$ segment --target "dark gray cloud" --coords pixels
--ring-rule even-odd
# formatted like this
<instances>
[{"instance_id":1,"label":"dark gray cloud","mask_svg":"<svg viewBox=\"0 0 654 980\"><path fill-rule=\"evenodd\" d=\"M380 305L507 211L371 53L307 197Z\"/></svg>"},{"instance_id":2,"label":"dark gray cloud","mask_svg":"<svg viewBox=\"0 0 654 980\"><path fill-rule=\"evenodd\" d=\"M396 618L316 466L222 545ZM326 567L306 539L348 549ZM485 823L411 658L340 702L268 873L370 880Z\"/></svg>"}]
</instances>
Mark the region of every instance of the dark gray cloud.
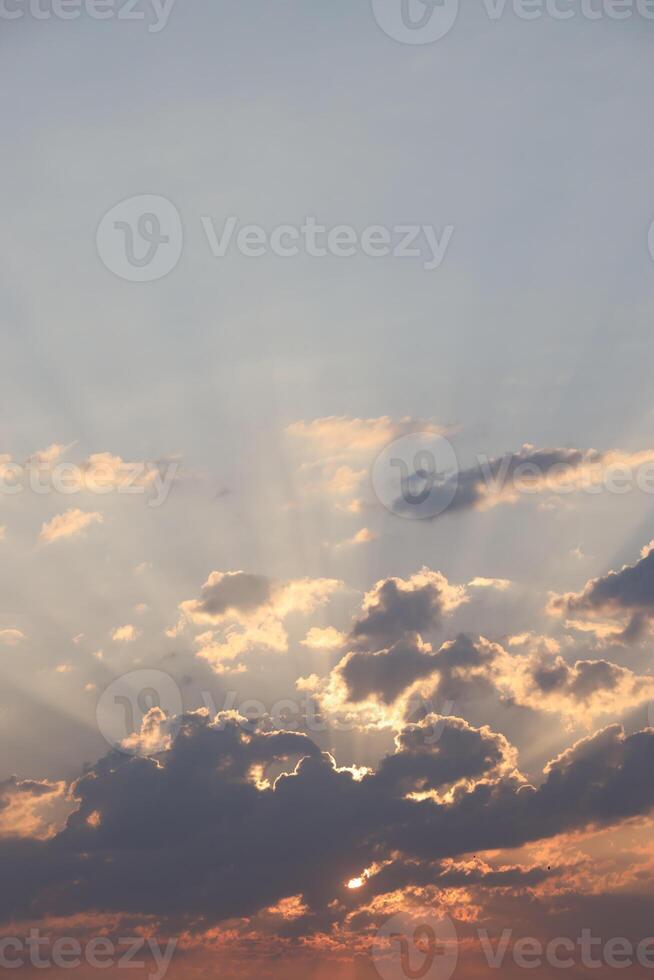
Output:
<instances>
[{"instance_id":1,"label":"dark gray cloud","mask_svg":"<svg viewBox=\"0 0 654 980\"><path fill-rule=\"evenodd\" d=\"M510 747L503 736L484 730L474 729L460 718L449 718L434 725L435 716L427 716L423 721L405 726L396 738L397 752L382 759L377 771L377 779L386 783L393 795L399 796L438 789L465 779L475 779L496 771L510 762Z\"/></svg>"},{"instance_id":2,"label":"dark gray cloud","mask_svg":"<svg viewBox=\"0 0 654 980\"><path fill-rule=\"evenodd\" d=\"M421 642L416 633L396 643L388 649L373 653L367 651L350 653L339 663L338 670L347 686L349 700L357 703L373 695L389 705L418 679L428 676L436 670L437 658Z\"/></svg>"},{"instance_id":3,"label":"dark gray cloud","mask_svg":"<svg viewBox=\"0 0 654 980\"><path fill-rule=\"evenodd\" d=\"M23 794L30 797L35 798L51 795L53 791L53 784L46 780L42 781L27 779L20 779L14 775L5 780L0 782L0 809L5 808L10 805L10 798L16 795Z\"/></svg>"},{"instance_id":4,"label":"dark gray cloud","mask_svg":"<svg viewBox=\"0 0 654 980\"><path fill-rule=\"evenodd\" d=\"M455 640L447 642L435 653L422 643L418 634L410 634L403 640L398 642L388 649L371 653L366 651L350 653L335 668L347 685L349 700L356 703L374 695L387 704L392 703L409 687L419 679L438 674L437 694L440 700L456 701L481 686L485 692L494 690L479 669L490 666L500 649L487 641L476 641L462 633Z\"/></svg>"},{"instance_id":5,"label":"dark gray cloud","mask_svg":"<svg viewBox=\"0 0 654 980\"><path fill-rule=\"evenodd\" d=\"M202 588L201 596L195 605L195 611L213 616L221 616L231 612L249 611L257 608L269 601L272 589L271 582L268 577L240 572L219 573L214 571Z\"/></svg>"},{"instance_id":6,"label":"dark gray cloud","mask_svg":"<svg viewBox=\"0 0 654 980\"><path fill-rule=\"evenodd\" d=\"M423 887L452 888L478 886L490 888L524 888L533 887L557 875L559 869L538 867L524 868L518 866L493 870L477 866L460 868L444 862L393 861L385 865L368 879L366 888L369 895L384 894L409 887Z\"/></svg>"},{"instance_id":7,"label":"dark gray cloud","mask_svg":"<svg viewBox=\"0 0 654 980\"><path fill-rule=\"evenodd\" d=\"M425 570L409 580L390 578L378 583L374 590L372 598L363 614L354 624L350 632L350 642L359 649L376 650L389 647L407 634L424 633L432 629L437 625L444 610L452 600L453 589L441 574Z\"/></svg>"},{"instance_id":8,"label":"dark gray cloud","mask_svg":"<svg viewBox=\"0 0 654 980\"><path fill-rule=\"evenodd\" d=\"M406 502L401 498L394 502L393 511L400 513L404 510L414 516L422 509L427 517L437 511L437 515L473 509L483 504L500 498L503 492L509 491L517 478L535 488L549 477L561 478L573 474L583 466L598 467L607 455L594 450L583 451L575 448L553 448L535 449L531 446L525 446L519 451L484 461L445 479L442 484L435 484L426 500L420 504ZM422 490L425 485L425 476L418 472L409 476L412 491Z\"/></svg>"},{"instance_id":9,"label":"dark gray cloud","mask_svg":"<svg viewBox=\"0 0 654 980\"><path fill-rule=\"evenodd\" d=\"M436 861L470 852L509 847L591 825L604 825L649 812L654 804L654 731L645 731L626 737L616 725L578 744L551 763L542 786L535 788L510 775L495 776L495 767L504 750L501 738L450 719L437 746L420 746L415 725L400 736L397 754L382 761L376 772L357 778L350 770L341 770L306 737L292 733L247 734L234 723L216 729L205 716L186 716L173 747L156 760L111 754L91 768L74 787L80 806L63 831L50 841L4 841L0 847L0 919L69 914L91 910L153 915L200 928L223 919L248 916L286 896L301 894L312 911L324 910L342 892L343 882L377 859ZM406 785L437 785L470 773L485 775L473 788L463 784L450 803L405 798ZM252 773L284 759L291 765L298 756L302 760L291 774L279 776L272 788L257 788Z\"/></svg>"},{"instance_id":10,"label":"dark gray cloud","mask_svg":"<svg viewBox=\"0 0 654 980\"><path fill-rule=\"evenodd\" d=\"M630 615L629 621L620 638L627 642L632 642L640 638L649 618L654 614L654 549L649 548L641 559L633 565L627 565L617 572L611 571L605 576L590 580L581 592L554 596L550 602L550 611L567 614L602 612L613 614L626 613Z\"/></svg>"},{"instance_id":11,"label":"dark gray cloud","mask_svg":"<svg viewBox=\"0 0 654 980\"><path fill-rule=\"evenodd\" d=\"M596 693L616 690L628 672L623 668L604 660L591 661L587 660L570 665L559 656L549 661L542 661L534 666L531 675L534 686L545 694L556 692L571 696L577 700L584 701L591 699Z\"/></svg>"},{"instance_id":12,"label":"dark gray cloud","mask_svg":"<svg viewBox=\"0 0 654 980\"><path fill-rule=\"evenodd\" d=\"M654 610L654 549L650 549L635 565L626 565L618 572L611 571L605 576L590 580L581 593L568 593L554 598L552 602L553 608L568 611L603 609L629 609Z\"/></svg>"}]
</instances>

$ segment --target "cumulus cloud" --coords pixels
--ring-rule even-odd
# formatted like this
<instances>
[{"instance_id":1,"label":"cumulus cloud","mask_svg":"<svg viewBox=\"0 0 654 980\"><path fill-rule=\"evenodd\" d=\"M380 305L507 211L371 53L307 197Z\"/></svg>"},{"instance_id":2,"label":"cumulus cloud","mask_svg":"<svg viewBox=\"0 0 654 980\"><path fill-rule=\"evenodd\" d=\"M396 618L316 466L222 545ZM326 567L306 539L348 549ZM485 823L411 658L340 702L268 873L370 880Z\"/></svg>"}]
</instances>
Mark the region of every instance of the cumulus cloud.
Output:
<instances>
[{"instance_id":1,"label":"cumulus cloud","mask_svg":"<svg viewBox=\"0 0 654 980\"><path fill-rule=\"evenodd\" d=\"M322 708L330 715L346 714L355 727L396 728L406 714L407 706L398 702L408 700L416 683L431 676L439 667L439 658L422 636L440 625L443 618L469 600L464 587L450 584L442 573L424 568L407 579L389 578L378 581L364 596L360 614L356 616L347 635L341 637L338 646L346 651L327 678L300 678L297 683L298 689L312 691Z\"/></svg>"},{"instance_id":2,"label":"cumulus cloud","mask_svg":"<svg viewBox=\"0 0 654 980\"><path fill-rule=\"evenodd\" d=\"M349 538L336 544L335 546L336 550L341 550L345 548L351 548L358 545L370 543L378 539L378 535L369 529L364 527Z\"/></svg>"},{"instance_id":3,"label":"cumulus cloud","mask_svg":"<svg viewBox=\"0 0 654 980\"><path fill-rule=\"evenodd\" d=\"M246 615L270 603L272 592L272 582L268 577L250 574L240 571L223 573L214 570L202 587L201 598L197 600L189 600L181 604L181 608L186 615L195 622L208 623L219 623L230 616Z\"/></svg>"},{"instance_id":4,"label":"cumulus cloud","mask_svg":"<svg viewBox=\"0 0 654 980\"><path fill-rule=\"evenodd\" d=\"M346 640L346 635L337 630L333 627L319 628L321 627L312 627L308 632L301 644L310 648L328 650L341 648Z\"/></svg>"},{"instance_id":5,"label":"cumulus cloud","mask_svg":"<svg viewBox=\"0 0 654 980\"><path fill-rule=\"evenodd\" d=\"M102 524L105 520L99 512L85 512L79 509L70 509L65 512L54 517L50 521L43 524L40 534L40 540L48 545L62 539L81 535L93 524Z\"/></svg>"},{"instance_id":6,"label":"cumulus cloud","mask_svg":"<svg viewBox=\"0 0 654 980\"><path fill-rule=\"evenodd\" d=\"M491 589L495 589L499 591L507 591L511 586L511 580L500 578L488 578L477 576L468 583L469 588Z\"/></svg>"},{"instance_id":7,"label":"cumulus cloud","mask_svg":"<svg viewBox=\"0 0 654 980\"><path fill-rule=\"evenodd\" d=\"M541 884L556 874L556 870L539 867L506 866L496 869L480 860L468 861L428 861L424 862L392 860L377 868L368 878L366 889L369 896L382 895L407 889L434 886L439 889L464 888L468 889L475 885L489 888L516 888L531 887Z\"/></svg>"},{"instance_id":8,"label":"cumulus cloud","mask_svg":"<svg viewBox=\"0 0 654 980\"><path fill-rule=\"evenodd\" d=\"M571 448L538 448L526 443L520 450L492 458L479 457L474 465L448 476L441 485L435 485L424 506L431 513L438 509L438 515L469 510L487 510L504 503L514 503L521 499L532 497L559 499L578 492L596 493L605 488L610 491L614 484L624 487L625 473L636 488L645 477L651 481L654 461L654 448L632 453L615 450L603 452L592 449L586 450ZM399 498L394 504L394 511L410 510L414 517L420 508ZM442 508L437 508L439 494L443 502Z\"/></svg>"},{"instance_id":9,"label":"cumulus cloud","mask_svg":"<svg viewBox=\"0 0 654 980\"><path fill-rule=\"evenodd\" d=\"M454 717L442 718L432 715L427 715L418 722L406 725L396 736L396 753L383 757L377 771L377 778L386 783L393 794L404 796L435 791L465 781L469 782L492 775L512 774L517 768L517 753L504 737L485 728L475 729L462 719Z\"/></svg>"},{"instance_id":10,"label":"cumulus cloud","mask_svg":"<svg viewBox=\"0 0 654 980\"><path fill-rule=\"evenodd\" d=\"M362 510L365 485L372 462L378 453L393 440L413 432L441 433L443 429L433 420L406 417L396 420L386 416L365 419L343 416L319 418L309 422L302 421L291 424L286 431L292 445L298 453L298 472L306 491L327 495L336 506L351 513L358 513Z\"/></svg>"},{"instance_id":11,"label":"cumulus cloud","mask_svg":"<svg viewBox=\"0 0 654 980\"><path fill-rule=\"evenodd\" d=\"M19 642L25 638L25 634L21 630L13 628L7 628L3 629L0 629L0 644L10 646L16 646Z\"/></svg>"},{"instance_id":12,"label":"cumulus cloud","mask_svg":"<svg viewBox=\"0 0 654 980\"><path fill-rule=\"evenodd\" d=\"M67 814L67 788L64 781L55 782L23 779L13 776L0 783L0 838L19 838L46 839L54 835L57 829L61 829L62 820Z\"/></svg>"},{"instance_id":13,"label":"cumulus cloud","mask_svg":"<svg viewBox=\"0 0 654 980\"><path fill-rule=\"evenodd\" d=\"M431 419L413 419L408 416L395 421L388 416L364 419L345 416L331 416L316 419L310 422L301 421L289 425L286 430L289 436L302 442L321 458L341 458L357 454L378 451L394 439L412 432L425 431L439 433L444 430Z\"/></svg>"},{"instance_id":14,"label":"cumulus cloud","mask_svg":"<svg viewBox=\"0 0 654 980\"><path fill-rule=\"evenodd\" d=\"M237 662L240 657L248 652L255 643L257 636L256 628L243 632L233 628L228 628L221 634L209 630L195 637L198 658L207 661L216 674L237 673L242 673L246 671L245 665ZM265 647L269 642L269 634L263 633L261 639L261 645Z\"/></svg>"},{"instance_id":15,"label":"cumulus cloud","mask_svg":"<svg viewBox=\"0 0 654 980\"><path fill-rule=\"evenodd\" d=\"M640 676L628 669L605 660L578 660L571 664L559 655L534 654L523 657L500 657L496 664L495 682L497 687L519 704L541 711L558 713L576 724L590 724L599 716L606 714L619 715L654 698L654 677Z\"/></svg>"},{"instance_id":16,"label":"cumulus cloud","mask_svg":"<svg viewBox=\"0 0 654 980\"><path fill-rule=\"evenodd\" d=\"M213 571L202 587L200 598L183 601L180 605L181 618L175 630L176 635L188 625L210 627L197 637L200 647L198 655L212 666L220 674L239 657L256 648L283 653L288 647L288 635L284 624L286 619L293 614L307 615L325 604L343 585L339 580L306 578L281 582L241 571Z\"/></svg>"},{"instance_id":17,"label":"cumulus cloud","mask_svg":"<svg viewBox=\"0 0 654 980\"><path fill-rule=\"evenodd\" d=\"M412 518L419 514L422 505L426 516L485 509L531 497L539 498L542 507L574 493L624 492L625 478L635 488L650 490L654 480L654 448L635 452L557 447L538 448L527 442L519 449L493 458L478 454L474 465L444 475L441 483L435 483L423 505L399 499L393 502L394 513L410 512ZM286 431L298 454L297 471L306 491L326 495L337 508L354 513L374 504L367 491L367 482L372 464L381 450L400 437L417 432L442 435L446 430L431 419L402 418L397 421L386 416L370 419L331 417L293 423ZM420 474L409 473L407 478L422 487L425 481Z\"/></svg>"},{"instance_id":18,"label":"cumulus cloud","mask_svg":"<svg viewBox=\"0 0 654 980\"><path fill-rule=\"evenodd\" d=\"M628 669L605 660L577 660L570 663L561 656L558 642L550 638L527 634L509 637L506 647L482 637L474 638L463 633L435 650L416 633L406 632L402 639L382 650L351 650L344 655L326 678L304 679L301 684L307 685L327 714L348 716L355 728L398 728L421 704L431 711L436 703L447 708L483 703L489 711L492 704L525 708L540 714L558 714L567 729L591 726L600 716L623 717L626 712L654 699L654 678L637 674Z\"/></svg>"},{"instance_id":19,"label":"cumulus cloud","mask_svg":"<svg viewBox=\"0 0 654 980\"><path fill-rule=\"evenodd\" d=\"M134 642L140 634L140 632L133 624L126 624L116 628L111 631L111 637L114 642L125 643Z\"/></svg>"},{"instance_id":20,"label":"cumulus cloud","mask_svg":"<svg viewBox=\"0 0 654 980\"><path fill-rule=\"evenodd\" d=\"M364 701L371 697L376 697L388 704L392 703L417 680L432 675L436 669L438 661L429 644L423 643L419 636L415 634L394 644L387 649L375 652L366 651L352 652L346 655L336 668L336 673L343 681L347 690L347 700L353 702Z\"/></svg>"},{"instance_id":21,"label":"cumulus cloud","mask_svg":"<svg viewBox=\"0 0 654 980\"><path fill-rule=\"evenodd\" d=\"M589 580L582 591L577 593L552 594L548 608L551 614L593 616L600 614L623 618L620 626L589 622L585 623L573 620L572 626L594 632L601 638L610 637L630 642L637 640L642 635L654 613L654 541L642 549L640 560L632 565L626 565L618 572L611 571L605 576Z\"/></svg>"},{"instance_id":22,"label":"cumulus cloud","mask_svg":"<svg viewBox=\"0 0 654 980\"><path fill-rule=\"evenodd\" d=\"M423 633L432 629L439 623L443 615L450 613L468 600L465 588L461 586L451 585L442 573L424 567L407 579L391 577L380 581L365 595L361 615L355 622L350 632L350 640L356 648L373 650L388 647L408 633Z\"/></svg>"},{"instance_id":23,"label":"cumulus cloud","mask_svg":"<svg viewBox=\"0 0 654 980\"><path fill-rule=\"evenodd\" d=\"M615 725L575 744L548 764L541 785L529 785L514 768L514 751L501 735L469 726L460 719L446 719L438 743L425 742L431 725L410 725L399 733L394 753L383 758L375 771L340 768L305 735L289 732L246 733L236 720L199 713L178 719L176 737L153 758L111 754L90 768L72 789L77 805L64 830L51 839L0 845L0 917L5 921L50 913L54 900L60 917L100 910L154 916L193 927L256 914L295 897L314 914L328 910L343 892L344 882L360 875L362 869L399 861L408 884L420 879L420 862L436 863L470 854L516 846L591 827L613 826L626 819L648 814L654 805L654 730L627 735ZM270 780L261 775L281 767L281 774Z\"/></svg>"}]
</instances>

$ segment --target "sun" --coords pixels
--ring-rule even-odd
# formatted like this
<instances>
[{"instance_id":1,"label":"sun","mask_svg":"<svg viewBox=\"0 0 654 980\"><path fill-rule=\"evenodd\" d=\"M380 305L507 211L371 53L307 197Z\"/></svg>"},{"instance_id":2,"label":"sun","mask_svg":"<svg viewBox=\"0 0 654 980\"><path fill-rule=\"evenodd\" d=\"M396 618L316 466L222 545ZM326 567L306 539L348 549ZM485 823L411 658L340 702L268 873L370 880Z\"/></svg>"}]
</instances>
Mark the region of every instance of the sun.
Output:
<instances>
[{"instance_id":1,"label":"sun","mask_svg":"<svg viewBox=\"0 0 654 980\"><path fill-rule=\"evenodd\" d=\"M347 883L347 889L357 889L363 886L365 878L361 877L351 878Z\"/></svg>"}]
</instances>

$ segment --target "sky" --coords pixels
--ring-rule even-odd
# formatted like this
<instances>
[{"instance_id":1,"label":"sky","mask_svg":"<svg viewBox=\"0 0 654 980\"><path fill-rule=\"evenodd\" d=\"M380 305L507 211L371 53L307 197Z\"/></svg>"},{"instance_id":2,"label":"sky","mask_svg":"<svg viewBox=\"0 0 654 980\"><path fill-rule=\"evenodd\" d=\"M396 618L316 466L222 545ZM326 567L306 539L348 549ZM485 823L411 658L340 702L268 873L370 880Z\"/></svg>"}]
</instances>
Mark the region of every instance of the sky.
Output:
<instances>
[{"instance_id":1,"label":"sky","mask_svg":"<svg viewBox=\"0 0 654 980\"><path fill-rule=\"evenodd\" d=\"M538 976L610 977L629 954L644 977L654 965L651 880L654 869L654 674L654 448L651 395L654 256L651 101L654 7L643 0L492 1L359 0L351 2L5 0L0 5L3 221L0 502L0 965L40 977L24 941L40 928L47 957L62 936L80 944L81 964L49 962L55 972L120 977L120 937L148 939L139 973L149 977L297 980L473 980L497 969L522 977L521 939L542 945ZM89 953L98 938L116 947L100 968ZM586 929L602 939L590 955L580 939ZM501 964L490 959L510 929Z\"/></svg>"}]
</instances>

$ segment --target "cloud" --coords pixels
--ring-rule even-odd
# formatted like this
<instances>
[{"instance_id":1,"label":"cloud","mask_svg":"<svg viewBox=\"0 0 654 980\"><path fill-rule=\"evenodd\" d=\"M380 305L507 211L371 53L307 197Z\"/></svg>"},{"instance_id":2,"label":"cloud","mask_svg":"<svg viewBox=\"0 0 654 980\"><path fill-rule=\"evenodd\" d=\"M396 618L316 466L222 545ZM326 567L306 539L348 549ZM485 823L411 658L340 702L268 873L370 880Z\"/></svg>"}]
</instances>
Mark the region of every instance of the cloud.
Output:
<instances>
[{"instance_id":1,"label":"cloud","mask_svg":"<svg viewBox=\"0 0 654 980\"><path fill-rule=\"evenodd\" d=\"M491 589L495 589L499 591L507 591L511 586L511 581L507 579L495 578L476 577L468 583L468 587L472 588Z\"/></svg>"},{"instance_id":2,"label":"cloud","mask_svg":"<svg viewBox=\"0 0 654 980\"><path fill-rule=\"evenodd\" d=\"M626 617L620 626L612 628L600 623L595 630L592 623L586 625L587 630L596 632L599 637L609 636L629 642L639 639L654 614L654 541L642 549L640 560L633 565L626 565L618 572L611 571L605 576L589 580L582 591L577 593L551 594L548 611L555 615L584 614L591 615L604 614ZM573 622L575 628L584 628L584 623Z\"/></svg>"},{"instance_id":3,"label":"cloud","mask_svg":"<svg viewBox=\"0 0 654 980\"><path fill-rule=\"evenodd\" d=\"M63 819L67 814L67 788L65 782L51 782L47 780L22 780L14 775L0 784L0 838L28 838L44 840L54 835L57 829L61 829Z\"/></svg>"},{"instance_id":4,"label":"cloud","mask_svg":"<svg viewBox=\"0 0 654 980\"><path fill-rule=\"evenodd\" d=\"M370 543L378 540L378 535L367 528L364 527L351 537L338 543L333 547L337 550L354 547L358 545Z\"/></svg>"},{"instance_id":5,"label":"cloud","mask_svg":"<svg viewBox=\"0 0 654 980\"><path fill-rule=\"evenodd\" d=\"M25 634L21 630L12 628L0 629L0 644L11 646L15 646L22 640L25 638Z\"/></svg>"},{"instance_id":6,"label":"cloud","mask_svg":"<svg viewBox=\"0 0 654 980\"><path fill-rule=\"evenodd\" d=\"M424 568L407 579L389 578L378 581L364 596L361 611L339 646L347 651L326 678L301 678L296 682L299 690L311 690L325 712L333 716L345 714L355 728L396 728L405 716L408 700L414 685L435 673L441 661L421 635L439 627L443 618L468 600L464 587L451 585L442 573Z\"/></svg>"},{"instance_id":7,"label":"cloud","mask_svg":"<svg viewBox=\"0 0 654 980\"><path fill-rule=\"evenodd\" d=\"M432 675L436 670L438 661L429 644L424 644L416 634L412 637L400 640L387 649L376 652L362 651L348 653L335 669L347 688L347 700L353 702L365 701L373 696L388 704L392 703L417 680Z\"/></svg>"},{"instance_id":8,"label":"cloud","mask_svg":"<svg viewBox=\"0 0 654 980\"><path fill-rule=\"evenodd\" d=\"M633 488L640 487L643 475L649 478L654 461L654 448L632 453L615 450L604 452L571 448L538 448L526 443L520 450L492 458L478 457L477 463L452 475L439 487L434 487L424 505L432 513L437 509L438 493L442 495L443 506L438 511L438 515L470 510L488 510L504 503L515 503L519 500L531 497L549 497L553 500L561 500L566 496L579 492L596 493L605 489L610 492L615 483L617 489L613 492L624 492L625 473ZM399 498L393 508L397 514L409 509L414 517L420 510Z\"/></svg>"},{"instance_id":9,"label":"cloud","mask_svg":"<svg viewBox=\"0 0 654 980\"><path fill-rule=\"evenodd\" d=\"M346 639L346 635L331 627L324 628L312 627L308 632L304 640L300 641L302 645L315 649L331 650L342 647Z\"/></svg>"},{"instance_id":10,"label":"cloud","mask_svg":"<svg viewBox=\"0 0 654 980\"><path fill-rule=\"evenodd\" d=\"M517 888L532 887L543 883L556 874L556 870L539 867L506 866L496 869L478 860L457 862L451 861L423 862L392 860L378 868L368 879L367 891L370 896L389 894L406 888L426 887L433 886L439 889L464 888L468 889L474 886L484 886L488 888Z\"/></svg>"},{"instance_id":11,"label":"cloud","mask_svg":"<svg viewBox=\"0 0 654 980\"><path fill-rule=\"evenodd\" d=\"M179 606L181 618L173 633L177 635L187 626L212 627L210 631L205 630L196 640L201 645L197 655L207 661L217 673L223 673L243 655L256 648L285 652L288 647L288 636L284 623L293 614L306 615L327 603L331 596L344 586L339 580L306 578L281 582L241 571L213 571L202 587L200 598L183 601Z\"/></svg>"},{"instance_id":12,"label":"cloud","mask_svg":"<svg viewBox=\"0 0 654 980\"><path fill-rule=\"evenodd\" d=\"M140 632L133 624L126 624L116 628L111 631L111 637L114 642L127 643L134 642L140 634Z\"/></svg>"},{"instance_id":13,"label":"cloud","mask_svg":"<svg viewBox=\"0 0 654 980\"><path fill-rule=\"evenodd\" d=\"M220 625L230 620L247 623L269 614L280 620L293 612L310 613L342 586L339 581L331 579L300 579L278 584L269 578L238 571L225 573L214 570L203 585L200 599L183 601L180 606L183 615L194 624Z\"/></svg>"},{"instance_id":14,"label":"cloud","mask_svg":"<svg viewBox=\"0 0 654 980\"><path fill-rule=\"evenodd\" d=\"M105 520L99 512L85 512L79 509L70 509L65 512L52 518L49 522L43 524L40 534L40 540L48 544L62 539L80 535L94 523L102 524Z\"/></svg>"},{"instance_id":15,"label":"cloud","mask_svg":"<svg viewBox=\"0 0 654 980\"><path fill-rule=\"evenodd\" d=\"M57 462L63 454L73 447L76 444L73 442L68 444L51 443L46 449L35 451L29 458L28 463L32 466L38 468L48 467Z\"/></svg>"},{"instance_id":16,"label":"cloud","mask_svg":"<svg viewBox=\"0 0 654 980\"><path fill-rule=\"evenodd\" d=\"M330 416L316 419L310 422L299 421L288 426L286 431L292 438L304 443L311 451L323 458L341 458L379 451L391 441L411 432L424 431L439 433L444 430L432 420L413 419L408 416L398 420L394 420L387 416L366 419L343 416Z\"/></svg>"},{"instance_id":17,"label":"cloud","mask_svg":"<svg viewBox=\"0 0 654 980\"><path fill-rule=\"evenodd\" d=\"M182 611L195 622L218 624L226 618L247 614L270 603L272 592L272 581L264 576L248 574L241 571L224 573L214 570L203 585L200 599L187 601L181 604Z\"/></svg>"},{"instance_id":18,"label":"cloud","mask_svg":"<svg viewBox=\"0 0 654 980\"><path fill-rule=\"evenodd\" d=\"M494 681L497 687L517 703L541 711L558 713L576 725L583 724L590 725L599 716L606 714L619 715L654 698L654 677L640 676L628 669L605 660L578 660L571 664L558 655L536 653L523 657L503 655L497 659Z\"/></svg>"},{"instance_id":19,"label":"cloud","mask_svg":"<svg viewBox=\"0 0 654 980\"><path fill-rule=\"evenodd\" d=\"M362 615L354 624L350 632L350 640L356 648L372 650L388 647L408 633L423 633L434 628L444 616L469 600L464 587L451 585L442 573L424 567L408 579L392 578L381 580L364 597Z\"/></svg>"},{"instance_id":20,"label":"cloud","mask_svg":"<svg viewBox=\"0 0 654 980\"><path fill-rule=\"evenodd\" d=\"M386 783L393 794L403 796L438 790L464 781L468 782L495 774L511 774L517 767L517 754L504 736L491 732L489 728L475 729L462 719L450 717L445 719L432 715L427 715L417 723L406 725L395 738L396 752L383 758L377 770L377 779Z\"/></svg>"},{"instance_id":21,"label":"cloud","mask_svg":"<svg viewBox=\"0 0 654 980\"><path fill-rule=\"evenodd\" d=\"M257 633L255 628L243 633L229 627L224 633L222 639L217 639L220 635L213 631L207 631L195 637L195 642L198 647L197 657L208 662L216 674L233 673L243 673L247 668L242 664L237 663L239 657L247 653L255 643ZM269 641L269 635L264 633L260 641L264 647Z\"/></svg>"},{"instance_id":22,"label":"cloud","mask_svg":"<svg viewBox=\"0 0 654 980\"><path fill-rule=\"evenodd\" d=\"M314 678L309 687L327 715L349 716L355 728L397 728L422 704L422 710L433 710L434 704L462 709L480 701L488 712L493 704L530 709L533 713L559 714L567 728L590 727L597 718L607 715L617 718L654 698L654 678L636 674L628 669L605 660L578 660L570 664L559 654L560 646L554 639L527 634L510 637L506 648L483 637L473 638L465 634L446 642L436 651L416 633L406 632L402 639L379 651L357 650L346 653L325 679Z\"/></svg>"},{"instance_id":23,"label":"cloud","mask_svg":"<svg viewBox=\"0 0 654 980\"><path fill-rule=\"evenodd\" d=\"M63 830L50 840L32 840L0 847L0 869L4 886L0 895L1 920L47 915L54 907L62 918L98 910L156 917L190 927L250 916L296 896L316 916L328 911L344 892L344 883L376 864L401 861L407 883L422 882L421 862L433 863L551 838L586 828L615 826L625 819L648 814L654 805L654 730L627 735L615 725L575 744L548 763L541 786L529 785L514 768L515 752L504 737L484 728L476 729L460 719L444 719L439 741L430 745L431 724L410 725L398 734L395 751L382 759L375 771L340 768L305 735L289 732L246 732L234 718L218 716L215 723L202 711L176 720L174 736L161 752L160 719L149 717L143 737L152 737L157 758L129 756L114 752L90 768L72 788L77 807ZM281 774L271 780L261 776L281 768Z\"/></svg>"},{"instance_id":24,"label":"cloud","mask_svg":"<svg viewBox=\"0 0 654 980\"><path fill-rule=\"evenodd\" d=\"M396 439L413 432L440 433L444 430L431 419L415 419L408 417L394 420L387 416L366 419L343 416L317 418L311 422L300 421L287 426L286 433L298 454L297 470L306 492L326 495L338 508L353 514L359 513L363 506L362 496L371 466L376 456L383 448Z\"/></svg>"}]
</instances>

